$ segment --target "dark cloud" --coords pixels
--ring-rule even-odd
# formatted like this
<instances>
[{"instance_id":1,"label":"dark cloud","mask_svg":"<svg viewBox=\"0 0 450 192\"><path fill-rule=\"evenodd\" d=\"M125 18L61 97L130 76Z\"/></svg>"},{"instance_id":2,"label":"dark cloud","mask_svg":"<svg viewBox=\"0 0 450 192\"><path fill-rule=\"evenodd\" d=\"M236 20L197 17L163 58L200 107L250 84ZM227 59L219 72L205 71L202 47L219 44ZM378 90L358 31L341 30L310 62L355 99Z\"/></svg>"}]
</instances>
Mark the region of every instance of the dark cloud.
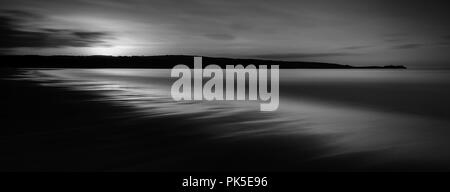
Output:
<instances>
[{"instance_id":1,"label":"dark cloud","mask_svg":"<svg viewBox=\"0 0 450 192\"><path fill-rule=\"evenodd\" d=\"M216 40L234 40L235 38L235 36L228 34L205 34L205 37Z\"/></svg>"},{"instance_id":2,"label":"dark cloud","mask_svg":"<svg viewBox=\"0 0 450 192\"><path fill-rule=\"evenodd\" d=\"M44 18L37 14L29 12L9 10L0 13L0 36L3 36L0 40L0 48L6 49L9 48L18 48L25 47L46 48L69 47L90 47L96 45L107 45L106 39L107 40L113 37L109 32L96 32L67 29L44 29L36 28L24 25L24 23L32 23Z\"/></svg>"},{"instance_id":3,"label":"dark cloud","mask_svg":"<svg viewBox=\"0 0 450 192\"><path fill-rule=\"evenodd\" d=\"M108 33L102 32L93 32L77 31L73 31L72 33L73 35L83 39L92 39L90 40L97 39L101 39L109 35Z\"/></svg>"},{"instance_id":4,"label":"dark cloud","mask_svg":"<svg viewBox=\"0 0 450 192\"><path fill-rule=\"evenodd\" d=\"M17 20L26 21L24 20L31 19L41 19L45 18L43 16L32 12L20 10L1 10L1 14L3 15L7 15L8 16L13 17Z\"/></svg>"},{"instance_id":5,"label":"dark cloud","mask_svg":"<svg viewBox=\"0 0 450 192\"><path fill-rule=\"evenodd\" d=\"M411 43L407 44L397 45L392 48L396 49L412 49L419 48L424 46L424 44L414 43Z\"/></svg>"},{"instance_id":6,"label":"dark cloud","mask_svg":"<svg viewBox=\"0 0 450 192\"><path fill-rule=\"evenodd\" d=\"M334 57L336 56L343 56L354 55L350 53L343 53L337 52L335 53L296 53L276 54L272 54L254 55L253 57L264 59L295 59L314 58Z\"/></svg>"}]
</instances>

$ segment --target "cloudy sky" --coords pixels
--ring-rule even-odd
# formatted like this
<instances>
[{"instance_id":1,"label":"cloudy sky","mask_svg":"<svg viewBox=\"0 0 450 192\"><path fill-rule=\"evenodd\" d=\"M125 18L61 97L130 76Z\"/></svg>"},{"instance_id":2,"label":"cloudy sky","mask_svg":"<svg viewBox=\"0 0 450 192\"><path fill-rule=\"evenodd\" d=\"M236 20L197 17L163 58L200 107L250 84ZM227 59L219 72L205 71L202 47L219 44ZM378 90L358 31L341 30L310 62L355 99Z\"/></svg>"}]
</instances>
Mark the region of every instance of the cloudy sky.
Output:
<instances>
[{"instance_id":1,"label":"cloudy sky","mask_svg":"<svg viewBox=\"0 0 450 192\"><path fill-rule=\"evenodd\" d=\"M111 0L0 0L0 51L4 54L36 54L53 55L58 54L81 55L138 55L193 54L197 55L292 60L320 61L356 65L378 65L403 64L412 67L435 67L450 66L450 8L444 1L388 0L275 0L271 1L253 0L133 0L126 1Z\"/></svg>"}]
</instances>

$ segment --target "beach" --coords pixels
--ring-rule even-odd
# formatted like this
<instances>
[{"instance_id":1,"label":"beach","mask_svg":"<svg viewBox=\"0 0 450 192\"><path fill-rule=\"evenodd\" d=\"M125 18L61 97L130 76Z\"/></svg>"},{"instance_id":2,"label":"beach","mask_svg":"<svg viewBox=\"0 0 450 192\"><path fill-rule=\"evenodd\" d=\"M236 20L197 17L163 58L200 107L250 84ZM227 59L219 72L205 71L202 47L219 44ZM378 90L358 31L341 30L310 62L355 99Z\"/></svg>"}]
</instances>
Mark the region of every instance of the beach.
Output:
<instances>
[{"instance_id":1,"label":"beach","mask_svg":"<svg viewBox=\"0 0 450 192\"><path fill-rule=\"evenodd\" d=\"M280 109L274 112L262 112L258 110L258 103L229 101L219 102L198 101L176 102L170 98L170 70L154 69L3 69L1 85L4 92L1 99L5 124L1 130L1 152L0 169L7 171L207 171L316 171L449 170L450 144L447 139L450 134L447 108L449 91L445 89L449 84L446 72L391 70L280 70Z\"/></svg>"}]
</instances>

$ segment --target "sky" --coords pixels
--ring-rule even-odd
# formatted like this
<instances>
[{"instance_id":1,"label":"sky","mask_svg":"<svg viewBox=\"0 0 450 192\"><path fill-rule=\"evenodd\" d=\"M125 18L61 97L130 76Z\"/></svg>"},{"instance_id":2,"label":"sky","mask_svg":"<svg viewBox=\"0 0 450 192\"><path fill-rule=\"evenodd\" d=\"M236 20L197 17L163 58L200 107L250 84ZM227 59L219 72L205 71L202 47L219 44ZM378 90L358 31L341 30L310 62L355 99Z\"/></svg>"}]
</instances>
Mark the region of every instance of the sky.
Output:
<instances>
[{"instance_id":1,"label":"sky","mask_svg":"<svg viewBox=\"0 0 450 192\"><path fill-rule=\"evenodd\" d=\"M76 55L171 55L175 54L283 60L316 61L355 65L405 65L409 67L450 67L450 6L443 1L390 0L275 0L270 1L256 0L131 0L126 1L112 0L0 0L0 53L5 54Z\"/></svg>"}]
</instances>

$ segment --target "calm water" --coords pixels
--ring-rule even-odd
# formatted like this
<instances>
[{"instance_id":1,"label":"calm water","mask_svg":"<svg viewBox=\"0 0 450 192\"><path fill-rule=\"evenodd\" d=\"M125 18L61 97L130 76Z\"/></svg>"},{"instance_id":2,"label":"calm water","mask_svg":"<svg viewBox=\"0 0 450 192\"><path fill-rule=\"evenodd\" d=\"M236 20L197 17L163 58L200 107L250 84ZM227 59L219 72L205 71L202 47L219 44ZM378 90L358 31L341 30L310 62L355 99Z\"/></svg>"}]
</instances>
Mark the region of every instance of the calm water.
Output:
<instances>
[{"instance_id":1,"label":"calm water","mask_svg":"<svg viewBox=\"0 0 450 192\"><path fill-rule=\"evenodd\" d=\"M326 138L320 141L329 149L314 158L322 158L364 152L379 151L380 155L369 163L413 161L423 163L450 165L450 114L448 110L450 103L450 71L400 70L280 70L280 108L273 112L259 112L259 103L226 101L216 102L203 101L189 102L174 102L170 96L170 88L173 81L170 77L170 70L160 69L55 69L49 70L29 69L23 77L38 81L44 86L60 86L75 90L86 90L103 96L100 102L105 102L134 107L137 114L146 118L183 116L190 120L208 123L209 128L203 131L207 133L208 140L228 141L237 139L244 140L255 138L278 136L321 137ZM292 142L290 148L309 148L296 142Z\"/></svg>"}]
</instances>

